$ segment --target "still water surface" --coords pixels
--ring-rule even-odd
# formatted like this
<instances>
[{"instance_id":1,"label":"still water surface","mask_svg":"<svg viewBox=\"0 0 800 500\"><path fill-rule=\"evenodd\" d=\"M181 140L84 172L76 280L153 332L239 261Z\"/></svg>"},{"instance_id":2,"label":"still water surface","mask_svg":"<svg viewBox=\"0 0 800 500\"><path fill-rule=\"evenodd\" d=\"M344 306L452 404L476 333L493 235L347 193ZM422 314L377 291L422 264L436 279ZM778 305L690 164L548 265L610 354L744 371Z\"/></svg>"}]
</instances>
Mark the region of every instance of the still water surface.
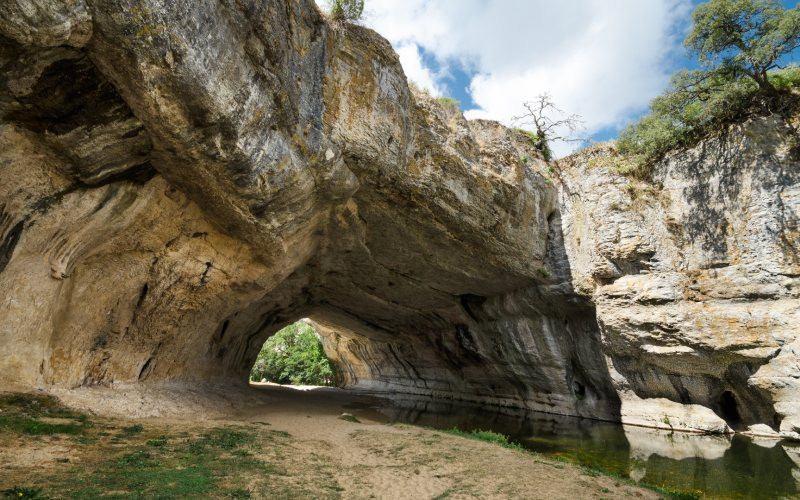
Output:
<instances>
[{"instance_id":1,"label":"still water surface","mask_svg":"<svg viewBox=\"0 0 800 500\"><path fill-rule=\"evenodd\" d=\"M515 415L492 413L478 407L419 401L395 401L392 406L375 408L390 420L441 429L488 430L504 434L528 449L553 457L560 457L644 483L685 491L701 491L707 498L800 498L800 443L752 438L740 435L728 436L714 436L664 431L577 418L531 412Z\"/></svg>"}]
</instances>

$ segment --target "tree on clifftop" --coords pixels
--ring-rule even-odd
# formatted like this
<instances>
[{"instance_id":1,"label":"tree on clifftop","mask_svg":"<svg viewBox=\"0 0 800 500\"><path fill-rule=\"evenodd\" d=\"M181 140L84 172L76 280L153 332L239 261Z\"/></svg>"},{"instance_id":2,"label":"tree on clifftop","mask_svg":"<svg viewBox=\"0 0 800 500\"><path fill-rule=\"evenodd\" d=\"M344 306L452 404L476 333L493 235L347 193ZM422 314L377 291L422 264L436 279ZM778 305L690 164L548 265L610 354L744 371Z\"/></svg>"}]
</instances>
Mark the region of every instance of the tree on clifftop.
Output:
<instances>
[{"instance_id":1,"label":"tree on clifftop","mask_svg":"<svg viewBox=\"0 0 800 500\"><path fill-rule=\"evenodd\" d=\"M712 0L698 6L692 13L694 25L683 44L697 56L704 69L682 70L673 75L669 89L651 102L651 114L621 132L617 145L620 152L634 158L641 167L635 171L646 177L649 166L673 149L692 144L713 130L756 113L782 113L794 106L793 89L800 88L800 70L796 66L780 67L781 60L800 47L800 6L788 10L774 0Z\"/></svg>"},{"instance_id":2,"label":"tree on clifftop","mask_svg":"<svg viewBox=\"0 0 800 500\"><path fill-rule=\"evenodd\" d=\"M764 93L775 93L776 89L769 80L768 71L778 68L778 61L785 55L800 47L800 6L787 10L774 0L713 0L697 7L692 14L694 25L683 44L697 55L701 63L710 70L729 74L733 77L743 75L752 79Z\"/></svg>"},{"instance_id":3,"label":"tree on clifftop","mask_svg":"<svg viewBox=\"0 0 800 500\"><path fill-rule=\"evenodd\" d=\"M553 141L574 142L580 142L584 140L573 136L582 126L581 118L578 114L567 115L555 105L549 93L539 94L533 101L529 101L522 103L525 111L522 115L512 118L515 123L524 127L533 128L533 133L523 129L517 129L526 134L537 149L542 152L544 158L548 161L552 159L552 153L550 145Z\"/></svg>"}]
</instances>

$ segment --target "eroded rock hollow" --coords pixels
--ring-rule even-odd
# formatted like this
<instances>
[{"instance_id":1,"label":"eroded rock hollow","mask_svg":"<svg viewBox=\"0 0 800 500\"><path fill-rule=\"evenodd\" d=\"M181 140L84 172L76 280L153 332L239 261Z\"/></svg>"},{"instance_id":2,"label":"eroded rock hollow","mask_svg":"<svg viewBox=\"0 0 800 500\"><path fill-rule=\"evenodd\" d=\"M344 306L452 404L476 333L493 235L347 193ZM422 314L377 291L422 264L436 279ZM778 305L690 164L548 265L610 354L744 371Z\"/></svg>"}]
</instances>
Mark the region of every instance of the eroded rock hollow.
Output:
<instances>
[{"instance_id":1,"label":"eroded rock hollow","mask_svg":"<svg viewBox=\"0 0 800 500\"><path fill-rule=\"evenodd\" d=\"M8 385L69 387L134 383L231 381L242 385L264 340L288 323L307 316L319 326L327 352L339 368L345 385L466 400L607 419L705 429L749 428L792 435L800 424L797 345L799 325L800 167L792 152L793 124L774 118L756 120L664 161L657 170L658 189L636 185L615 173L613 150L593 149L554 166L544 161L524 135L489 121L471 121L427 95L411 90L390 44L365 27L330 24L310 0L102 0L10 0L0 7L0 380Z\"/></svg>"}]
</instances>

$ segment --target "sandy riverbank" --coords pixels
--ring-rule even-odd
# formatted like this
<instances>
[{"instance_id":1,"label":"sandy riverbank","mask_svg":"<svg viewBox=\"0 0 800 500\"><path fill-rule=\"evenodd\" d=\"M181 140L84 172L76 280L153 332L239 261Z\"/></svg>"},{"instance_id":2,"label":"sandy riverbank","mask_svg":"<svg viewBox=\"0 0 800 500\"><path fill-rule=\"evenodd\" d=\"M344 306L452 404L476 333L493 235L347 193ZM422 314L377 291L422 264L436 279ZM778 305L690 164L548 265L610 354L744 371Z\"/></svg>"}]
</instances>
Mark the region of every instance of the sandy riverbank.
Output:
<instances>
[{"instance_id":1,"label":"sandy riverbank","mask_svg":"<svg viewBox=\"0 0 800 500\"><path fill-rule=\"evenodd\" d=\"M143 427L142 444L149 437L178 435L187 431L202 435L202 429L226 427L249 430L256 434L268 432L288 436L255 448L255 456L285 472L270 478L268 484L256 475L247 478L245 489L255 498L278 496L364 498L611 498L656 498L656 493L618 482L612 478L588 473L580 468L523 452L426 429L404 425L387 425L376 411L368 408L376 402L371 396L330 388L308 388L304 390L266 384L254 384L251 388L234 391L195 393L162 388L116 390L100 389L81 389L57 394L69 405L92 411L102 421L99 426L111 429L124 428L134 421ZM70 466L114 453L121 446L134 447L133 441L122 444L110 442L105 450L102 437L88 445L50 436L18 436L0 430L0 490L15 484L32 484L49 475L57 477L68 456ZM354 423L338 418L344 411L356 415L360 422Z\"/></svg>"}]
</instances>

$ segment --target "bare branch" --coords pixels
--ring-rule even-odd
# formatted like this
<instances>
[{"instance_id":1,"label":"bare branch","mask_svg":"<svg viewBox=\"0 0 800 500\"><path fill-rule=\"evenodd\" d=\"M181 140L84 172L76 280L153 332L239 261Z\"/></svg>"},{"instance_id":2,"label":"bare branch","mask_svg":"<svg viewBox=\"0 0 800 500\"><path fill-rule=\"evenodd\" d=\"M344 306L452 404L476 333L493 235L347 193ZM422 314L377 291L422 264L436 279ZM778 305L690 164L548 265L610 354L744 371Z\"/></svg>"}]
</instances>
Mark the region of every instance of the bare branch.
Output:
<instances>
[{"instance_id":1,"label":"bare branch","mask_svg":"<svg viewBox=\"0 0 800 500\"><path fill-rule=\"evenodd\" d=\"M550 93L542 93L532 101L527 101L522 104L525 111L522 115L513 117L512 121L517 126L532 128L536 136L536 147L543 151L548 148L548 142L556 141L571 142L583 142L584 138L575 137L575 133L582 128L584 123L579 115L573 114L565 116L565 112L554 104Z\"/></svg>"}]
</instances>

